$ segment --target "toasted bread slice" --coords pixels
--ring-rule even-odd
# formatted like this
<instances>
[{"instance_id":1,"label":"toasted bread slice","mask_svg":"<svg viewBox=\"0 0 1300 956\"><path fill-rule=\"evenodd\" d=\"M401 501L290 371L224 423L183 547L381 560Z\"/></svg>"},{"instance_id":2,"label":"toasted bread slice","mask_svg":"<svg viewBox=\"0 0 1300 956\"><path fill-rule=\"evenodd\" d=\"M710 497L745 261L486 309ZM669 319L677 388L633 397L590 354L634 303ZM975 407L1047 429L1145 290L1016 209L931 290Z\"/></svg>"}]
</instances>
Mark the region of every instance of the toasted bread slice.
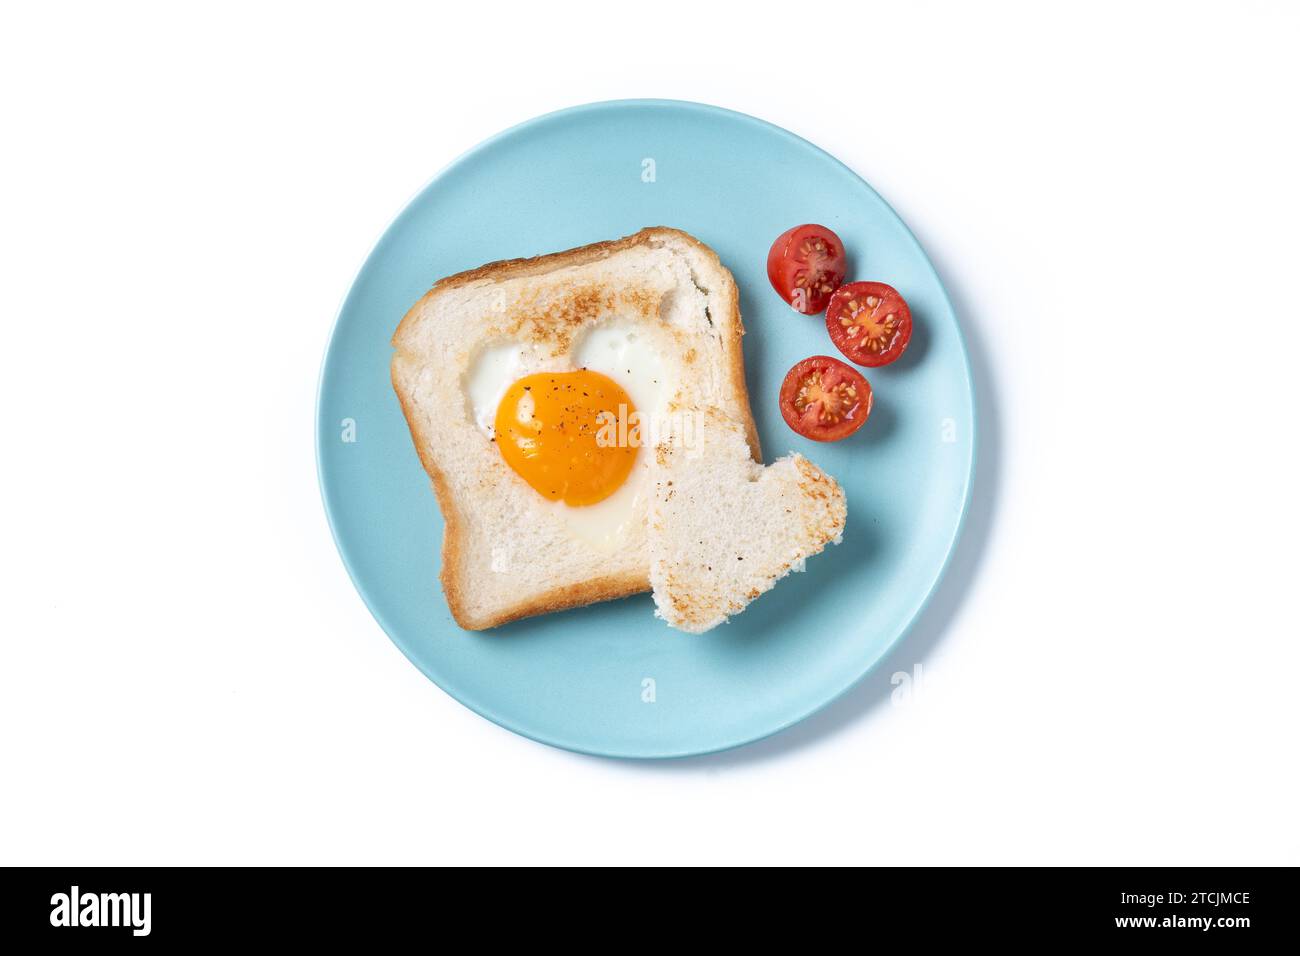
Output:
<instances>
[{"instance_id":1,"label":"toasted bread slice","mask_svg":"<svg viewBox=\"0 0 1300 956\"><path fill-rule=\"evenodd\" d=\"M695 633L710 630L741 610L793 570L802 570L806 559L821 552L829 541L838 543L846 522L846 499L837 482L797 453L764 467L750 457L745 423L714 407L675 408L668 420L672 427L659 437L652 468L655 490L650 512L651 578L657 615L679 630Z\"/></svg>"},{"instance_id":2,"label":"toasted bread slice","mask_svg":"<svg viewBox=\"0 0 1300 956\"><path fill-rule=\"evenodd\" d=\"M574 526L573 515L540 495L504 463L473 393L485 361L503 347L512 352L511 374L574 369L590 332L603 327L623 329L653 355L664 374L656 404L687 402L720 409L739 424L747 455L761 459L746 392L741 341L743 332L734 279L712 250L686 233L657 226L617 240L534 258L494 263L441 280L404 316L393 337L392 381L421 461L430 478L445 520L441 580L452 615L466 630L488 628L523 617L640 593L649 588L650 558L646 522L653 484L631 495L616 528L597 540ZM664 407L638 409L645 416L661 416ZM651 448L640 449L648 473Z\"/></svg>"}]
</instances>

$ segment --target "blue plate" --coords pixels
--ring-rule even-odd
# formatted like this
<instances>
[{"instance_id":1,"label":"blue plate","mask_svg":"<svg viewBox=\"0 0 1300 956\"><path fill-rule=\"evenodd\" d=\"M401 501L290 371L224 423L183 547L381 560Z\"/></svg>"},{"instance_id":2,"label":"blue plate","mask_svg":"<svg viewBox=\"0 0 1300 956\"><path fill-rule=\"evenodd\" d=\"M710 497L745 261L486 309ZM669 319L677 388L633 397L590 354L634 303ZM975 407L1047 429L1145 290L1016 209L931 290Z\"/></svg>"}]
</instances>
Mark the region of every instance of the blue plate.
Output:
<instances>
[{"instance_id":1,"label":"blue plate","mask_svg":"<svg viewBox=\"0 0 1300 956\"><path fill-rule=\"evenodd\" d=\"M621 757L673 757L721 750L763 738L814 713L856 683L906 632L938 582L962 524L974 472L974 411L969 361L952 307L928 258L902 221L864 181L831 156L788 132L743 114L681 101L614 101L561 111L526 122L478 146L445 169L401 213L370 254L342 307L324 361L318 398L317 455L323 498L338 548L357 588L381 626L407 657L441 688L478 713L529 738L575 751ZM494 260L535 255L626 235L648 225L680 227L713 247L740 284L748 387L767 461L798 450L834 475L846 489L849 520L842 544L809 561L807 573L790 576L733 621L702 636L680 635L655 618L648 595L518 622L473 634L455 626L437 582L443 524L389 381L390 336L405 311L437 278ZM872 418L856 437L829 446L804 440L785 427L776 405L779 386L790 365L811 354L836 354L820 317L797 316L770 289L764 263L775 236L802 221L827 224L843 238L850 257L849 278L884 280L900 290L912 307L916 328L908 353L891 367L867 372L876 396Z\"/></svg>"}]
</instances>

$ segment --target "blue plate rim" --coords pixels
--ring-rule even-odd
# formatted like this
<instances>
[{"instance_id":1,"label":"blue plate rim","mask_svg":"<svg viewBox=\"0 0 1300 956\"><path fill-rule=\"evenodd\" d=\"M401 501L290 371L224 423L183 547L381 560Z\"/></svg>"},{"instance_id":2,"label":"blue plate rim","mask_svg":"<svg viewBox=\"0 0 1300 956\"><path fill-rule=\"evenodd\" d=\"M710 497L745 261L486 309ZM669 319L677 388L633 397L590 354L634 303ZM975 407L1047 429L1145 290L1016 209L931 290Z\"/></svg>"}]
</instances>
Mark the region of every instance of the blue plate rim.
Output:
<instances>
[{"instance_id":1,"label":"blue plate rim","mask_svg":"<svg viewBox=\"0 0 1300 956\"><path fill-rule=\"evenodd\" d=\"M588 756L624 760L672 760L717 754L762 741L807 720L848 694L880 666L909 634L926 611L947 574L968 519L980 444L979 419L972 364L959 316L937 270L905 220L863 177L828 151L782 127L740 111L694 101L658 98L632 98L596 101L547 112L508 127L473 146L442 167L414 192L387 224L357 269L331 324L318 375L314 413L314 450L318 485L327 522L337 552L358 595L388 638L425 677L459 704L506 730L547 746ZM443 177L504 139L557 118L591 112L646 107L668 107L719 115L763 128L833 161L881 202L902 228L931 275L953 320L961 352L966 388L971 410L971 442L960 511L940 568L908 620L866 666L820 702L775 727L709 747L657 752L619 752L613 749L601 749L531 731L463 693L453 691L425 666L388 623L356 572L338 531L331 503L322 449L325 378L333 357L339 327L357 292L358 283L417 199Z\"/></svg>"}]
</instances>

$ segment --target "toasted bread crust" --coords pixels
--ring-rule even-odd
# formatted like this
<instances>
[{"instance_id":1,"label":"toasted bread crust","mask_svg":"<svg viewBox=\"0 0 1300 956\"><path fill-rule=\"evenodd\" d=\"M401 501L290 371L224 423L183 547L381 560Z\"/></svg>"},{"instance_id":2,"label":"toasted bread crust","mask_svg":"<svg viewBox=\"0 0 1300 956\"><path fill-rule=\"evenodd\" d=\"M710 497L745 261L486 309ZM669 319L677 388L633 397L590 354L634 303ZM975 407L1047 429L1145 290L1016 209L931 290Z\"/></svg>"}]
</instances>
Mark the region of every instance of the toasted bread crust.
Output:
<instances>
[{"instance_id":1,"label":"toasted bread crust","mask_svg":"<svg viewBox=\"0 0 1300 956\"><path fill-rule=\"evenodd\" d=\"M497 261L441 279L405 313L391 340L397 350L390 368L392 382L421 462L430 479L444 522L441 582L451 613L459 626L467 630L483 630L524 618L635 595L650 590L648 570L645 574L605 576L544 592L492 616L473 617L462 594L465 524L450 486L427 451L429 443L421 428L410 396L403 391L396 372L405 332L430 300L444 292L481 280L498 281L547 274L559 269L587 264L623 250L669 238L683 240L712 259L729 287L723 291L733 317L730 342L724 342L730 382L743 410L746 438L755 462L763 459L748 397L741 340L744 333L737 287L731 274L712 249L688 233L668 227L647 227L630 236L529 258Z\"/></svg>"}]
</instances>

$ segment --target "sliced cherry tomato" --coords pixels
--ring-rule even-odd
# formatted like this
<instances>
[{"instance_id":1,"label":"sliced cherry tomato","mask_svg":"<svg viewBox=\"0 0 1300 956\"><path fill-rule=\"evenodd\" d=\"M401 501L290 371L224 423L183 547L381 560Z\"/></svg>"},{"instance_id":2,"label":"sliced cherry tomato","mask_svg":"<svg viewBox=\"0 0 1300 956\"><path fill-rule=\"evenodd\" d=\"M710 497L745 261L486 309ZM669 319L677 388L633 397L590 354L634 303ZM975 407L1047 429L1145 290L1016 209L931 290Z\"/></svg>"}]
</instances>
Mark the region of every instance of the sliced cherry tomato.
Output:
<instances>
[{"instance_id":1,"label":"sliced cherry tomato","mask_svg":"<svg viewBox=\"0 0 1300 956\"><path fill-rule=\"evenodd\" d=\"M872 393L870 385L860 372L838 359L827 356L813 356L798 363L788 372L780 391L780 410L787 424L800 435L818 441L826 442L839 440L857 431L867 419L872 408Z\"/></svg>"},{"instance_id":2,"label":"sliced cherry tomato","mask_svg":"<svg viewBox=\"0 0 1300 956\"><path fill-rule=\"evenodd\" d=\"M840 351L854 363L868 367L883 366L899 358L909 343L912 331L912 321L909 307L900 294L891 286L876 282L854 282L842 286L832 295L827 312L826 320L831 339Z\"/></svg>"},{"instance_id":3,"label":"sliced cherry tomato","mask_svg":"<svg viewBox=\"0 0 1300 956\"><path fill-rule=\"evenodd\" d=\"M777 238L769 252L767 266L769 279L778 294L798 312L811 315L820 313L824 310L831 295L843 280L846 272L846 262L843 243L833 231L821 225L805 224L790 229Z\"/></svg>"}]
</instances>

